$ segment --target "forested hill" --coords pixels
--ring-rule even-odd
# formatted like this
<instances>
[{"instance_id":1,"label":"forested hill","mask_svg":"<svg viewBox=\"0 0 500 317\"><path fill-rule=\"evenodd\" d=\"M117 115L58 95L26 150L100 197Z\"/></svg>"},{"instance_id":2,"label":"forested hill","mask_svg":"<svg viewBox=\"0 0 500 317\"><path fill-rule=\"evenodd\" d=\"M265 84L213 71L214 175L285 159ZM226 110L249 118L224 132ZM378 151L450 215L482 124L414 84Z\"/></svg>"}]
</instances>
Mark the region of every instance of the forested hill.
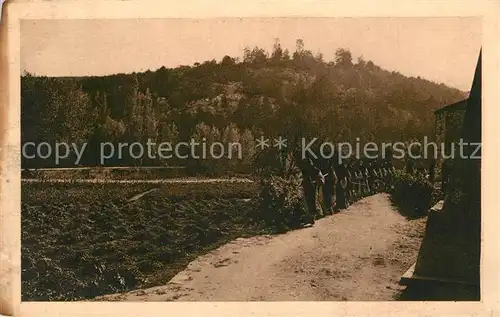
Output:
<instances>
[{"instance_id":1,"label":"forested hill","mask_svg":"<svg viewBox=\"0 0 500 317\"><path fill-rule=\"evenodd\" d=\"M260 134L294 137L302 135L325 137L333 141L354 141L357 137L363 141L401 141L432 134L434 122L433 110L465 98L465 92L420 78L407 77L402 74L385 70L371 62L360 59L354 62L348 49L339 49L330 61L305 49L302 41L298 39L296 51L291 54L277 43L271 53L260 48L246 49L242 60L225 55L219 62L214 60L175 68L161 68L155 71L97 77L60 78L42 77L26 74L22 76L22 140L40 142L86 142L95 145L101 142L145 142L148 138L158 141L188 140L192 137L205 137L209 140L234 141L250 144ZM158 164L162 162L152 160L124 161L109 164ZM91 157L92 153L87 149L84 164L95 164Z\"/></svg>"}]
</instances>

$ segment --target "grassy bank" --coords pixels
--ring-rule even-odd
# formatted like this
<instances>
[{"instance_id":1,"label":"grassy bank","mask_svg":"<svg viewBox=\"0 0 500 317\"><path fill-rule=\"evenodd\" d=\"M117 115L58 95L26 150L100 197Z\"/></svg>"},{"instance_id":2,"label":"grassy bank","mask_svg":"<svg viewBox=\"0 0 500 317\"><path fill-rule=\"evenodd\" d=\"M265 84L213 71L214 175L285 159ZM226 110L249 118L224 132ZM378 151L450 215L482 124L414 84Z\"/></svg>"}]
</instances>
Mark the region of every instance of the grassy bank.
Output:
<instances>
[{"instance_id":1,"label":"grassy bank","mask_svg":"<svg viewBox=\"0 0 500 317\"><path fill-rule=\"evenodd\" d=\"M172 184L165 185L135 184L61 184L38 183L22 185L22 300L75 300L94 297L99 295L158 285L165 283L197 256L237 237L259 234L263 231L260 225L252 222L256 208L258 189L254 184ZM130 199L151 189L156 189L134 201Z\"/></svg>"}]
</instances>

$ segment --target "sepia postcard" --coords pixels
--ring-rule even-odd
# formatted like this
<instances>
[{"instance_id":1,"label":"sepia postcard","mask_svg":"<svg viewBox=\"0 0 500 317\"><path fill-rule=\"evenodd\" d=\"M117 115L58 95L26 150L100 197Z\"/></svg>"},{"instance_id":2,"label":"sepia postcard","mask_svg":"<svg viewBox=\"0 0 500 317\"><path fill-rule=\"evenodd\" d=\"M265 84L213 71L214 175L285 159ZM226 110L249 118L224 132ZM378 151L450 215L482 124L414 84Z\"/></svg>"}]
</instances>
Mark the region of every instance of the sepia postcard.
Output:
<instances>
[{"instance_id":1,"label":"sepia postcard","mask_svg":"<svg viewBox=\"0 0 500 317\"><path fill-rule=\"evenodd\" d=\"M495 316L499 314L498 185L498 98L500 45L497 40L500 3L492 1L391 2L387 1L114 1L8 1L1 9L1 65L0 306L1 316L142 316L146 315L205 316Z\"/></svg>"}]
</instances>

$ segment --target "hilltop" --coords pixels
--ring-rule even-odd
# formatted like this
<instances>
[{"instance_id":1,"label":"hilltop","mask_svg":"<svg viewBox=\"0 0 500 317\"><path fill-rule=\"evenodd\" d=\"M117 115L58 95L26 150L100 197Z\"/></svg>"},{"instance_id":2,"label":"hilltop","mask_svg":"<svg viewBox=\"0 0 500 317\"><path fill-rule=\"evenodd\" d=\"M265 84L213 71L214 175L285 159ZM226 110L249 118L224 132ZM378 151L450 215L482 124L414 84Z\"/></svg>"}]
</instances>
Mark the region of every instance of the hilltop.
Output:
<instances>
[{"instance_id":1,"label":"hilltop","mask_svg":"<svg viewBox=\"0 0 500 317\"><path fill-rule=\"evenodd\" d=\"M90 143L83 165L95 165L96 150L99 142L144 142L148 139L163 141L187 140L193 137L216 141L240 141L246 149L248 160L239 162L182 162L201 174L208 169L221 172L234 169L251 171L253 143L256 137L262 135L284 135L290 139L306 135L313 135L337 141L354 142L357 137L363 142L404 141L432 134L434 121L433 110L465 98L467 93L448 86L382 69L371 61L360 58L354 62L349 49L339 49L331 61L326 62L321 54L313 55L298 39L296 51L291 54L277 43L271 53L260 48L246 49L242 60L225 55L220 61L213 60L175 68L162 67L154 71L95 77L77 77L69 78L39 77L28 74L22 75L22 142L33 141ZM109 162L114 165L152 165L165 164L164 160L124 158L118 162ZM24 160L23 164L48 165L44 160Z\"/></svg>"}]
</instances>

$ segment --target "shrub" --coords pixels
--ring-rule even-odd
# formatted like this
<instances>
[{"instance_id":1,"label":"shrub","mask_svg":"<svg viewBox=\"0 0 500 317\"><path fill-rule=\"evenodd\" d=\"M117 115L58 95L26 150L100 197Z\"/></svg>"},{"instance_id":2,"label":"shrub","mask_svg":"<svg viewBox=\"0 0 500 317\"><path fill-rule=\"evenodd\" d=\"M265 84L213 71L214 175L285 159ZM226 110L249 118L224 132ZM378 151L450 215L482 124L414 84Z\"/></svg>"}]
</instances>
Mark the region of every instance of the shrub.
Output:
<instances>
[{"instance_id":1,"label":"shrub","mask_svg":"<svg viewBox=\"0 0 500 317\"><path fill-rule=\"evenodd\" d=\"M433 189L432 185L424 176L408 174L408 173L401 172L396 175L394 182L394 187L391 193L391 200L403 211L418 214L425 214L429 209L431 204Z\"/></svg>"},{"instance_id":2,"label":"shrub","mask_svg":"<svg viewBox=\"0 0 500 317\"><path fill-rule=\"evenodd\" d=\"M304 202L304 195L300 179L294 177L287 179L276 176L270 176L262 180L260 198L260 205L258 219L262 220L266 226L281 232L300 227L303 222L307 221L307 208Z\"/></svg>"}]
</instances>

